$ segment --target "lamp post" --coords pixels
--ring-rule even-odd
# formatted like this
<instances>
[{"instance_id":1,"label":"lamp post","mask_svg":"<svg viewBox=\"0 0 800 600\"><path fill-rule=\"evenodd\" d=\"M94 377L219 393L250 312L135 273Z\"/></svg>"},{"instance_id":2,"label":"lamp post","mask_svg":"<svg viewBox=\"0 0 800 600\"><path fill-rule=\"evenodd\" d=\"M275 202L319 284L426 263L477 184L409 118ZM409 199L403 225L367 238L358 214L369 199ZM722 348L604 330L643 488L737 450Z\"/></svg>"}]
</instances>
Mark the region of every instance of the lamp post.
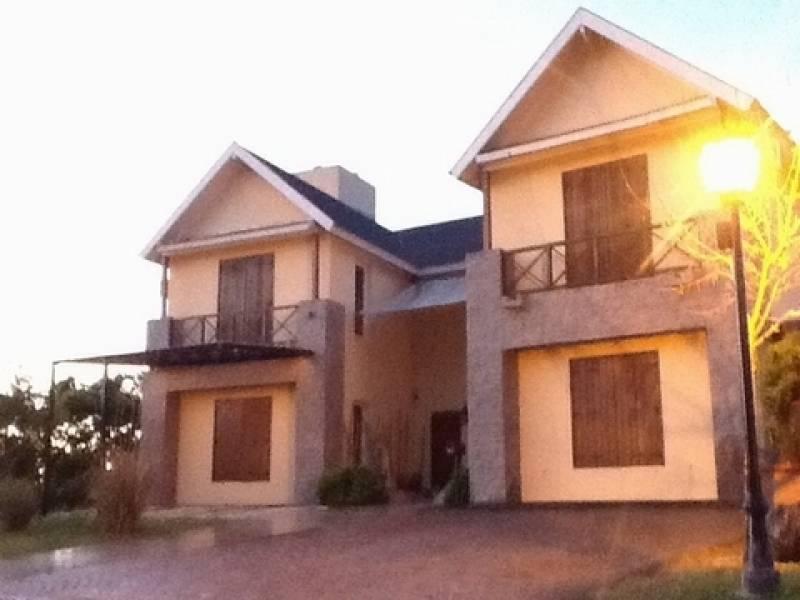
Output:
<instances>
[{"instance_id":1,"label":"lamp post","mask_svg":"<svg viewBox=\"0 0 800 600\"><path fill-rule=\"evenodd\" d=\"M740 223L740 206L746 195L754 188L759 176L760 156L757 147L747 138L734 138L708 144L703 150L700 161L702 175L708 191L721 194L723 203L730 212L736 304L742 374L742 392L745 421L746 448L744 464L744 506L746 522L746 536L743 560L742 585L745 593L758 596L772 593L779 585L779 574L775 568L767 527L768 505L763 492L761 482L754 401L754 390L749 335L745 274Z\"/></svg>"}]
</instances>

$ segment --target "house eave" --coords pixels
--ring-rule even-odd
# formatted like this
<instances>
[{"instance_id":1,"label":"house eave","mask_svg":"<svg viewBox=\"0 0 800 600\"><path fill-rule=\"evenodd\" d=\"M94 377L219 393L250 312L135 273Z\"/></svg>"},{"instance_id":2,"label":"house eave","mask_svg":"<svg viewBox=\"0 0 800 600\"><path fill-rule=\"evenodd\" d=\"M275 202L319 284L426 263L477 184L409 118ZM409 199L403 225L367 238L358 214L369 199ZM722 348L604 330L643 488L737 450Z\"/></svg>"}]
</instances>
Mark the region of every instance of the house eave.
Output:
<instances>
[{"instance_id":1,"label":"house eave","mask_svg":"<svg viewBox=\"0 0 800 600\"><path fill-rule=\"evenodd\" d=\"M179 242L159 245L148 259L159 263L161 258L193 253L202 251L220 249L243 244L278 240L310 234L321 230L314 221L302 221L288 224L235 232Z\"/></svg>"}]
</instances>

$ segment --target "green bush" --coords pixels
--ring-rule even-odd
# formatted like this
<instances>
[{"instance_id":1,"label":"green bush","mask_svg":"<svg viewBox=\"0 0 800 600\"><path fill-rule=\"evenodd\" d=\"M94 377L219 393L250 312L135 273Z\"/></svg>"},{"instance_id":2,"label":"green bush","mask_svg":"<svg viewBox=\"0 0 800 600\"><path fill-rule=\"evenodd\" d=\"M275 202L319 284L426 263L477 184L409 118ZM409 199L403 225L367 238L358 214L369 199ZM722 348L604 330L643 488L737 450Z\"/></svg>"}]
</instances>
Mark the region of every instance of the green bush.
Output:
<instances>
[{"instance_id":1,"label":"green bush","mask_svg":"<svg viewBox=\"0 0 800 600\"><path fill-rule=\"evenodd\" d=\"M147 488L146 478L140 470L135 452L121 451L111 457L112 470L101 470L96 474L93 485L93 497L99 524L105 532L114 535L127 535L135 531L145 507Z\"/></svg>"},{"instance_id":2,"label":"green bush","mask_svg":"<svg viewBox=\"0 0 800 600\"><path fill-rule=\"evenodd\" d=\"M387 503L388 499L385 477L379 473L364 466L356 466L336 470L326 474L321 479L318 486L318 496L321 504L329 506L358 506Z\"/></svg>"},{"instance_id":3,"label":"green bush","mask_svg":"<svg viewBox=\"0 0 800 600\"><path fill-rule=\"evenodd\" d=\"M40 499L35 484L28 480L7 478L0 481L0 520L7 531L21 531L27 527L40 508Z\"/></svg>"},{"instance_id":4,"label":"green bush","mask_svg":"<svg viewBox=\"0 0 800 600\"><path fill-rule=\"evenodd\" d=\"M773 546L774 558L781 562L800 562L800 506L795 505L791 506L777 506L770 515L769 523L770 535Z\"/></svg>"},{"instance_id":5,"label":"green bush","mask_svg":"<svg viewBox=\"0 0 800 600\"><path fill-rule=\"evenodd\" d=\"M470 491L468 470L464 466L459 466L454 472L446 487L444 499L444 505L451 507L459 507L469 505L470 499Z\"/></svg>"},{"instance_id":6,"label":"green bush","mask_svg":"<svg viewBox=\"0 0 800 600\"><path fill-rule=\"evenodd\" d=\"M765 347L760 358L758 385L759 397L764 414L764 427L769 440L785 459L795 462L800 461L800 414L793 414L800 408L800 404L796 404L800 399L800 333L787 334L783 339Z\"/></svg>"}]
</instances>

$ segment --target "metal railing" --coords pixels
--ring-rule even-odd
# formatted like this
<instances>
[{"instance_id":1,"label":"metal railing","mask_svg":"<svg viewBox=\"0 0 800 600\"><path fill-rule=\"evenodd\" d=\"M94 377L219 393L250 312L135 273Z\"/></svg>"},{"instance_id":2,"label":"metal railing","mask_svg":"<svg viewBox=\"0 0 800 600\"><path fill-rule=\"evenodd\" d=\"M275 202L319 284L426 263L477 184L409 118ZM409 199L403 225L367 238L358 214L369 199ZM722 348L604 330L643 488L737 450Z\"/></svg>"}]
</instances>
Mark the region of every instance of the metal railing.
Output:
<instances>
[{"instance_id":1,"label":"metal railing","mask_svg":"<svg viewBox=\"0 0 800 600\"><path fill-rule=\"evenodd\" d=\"M248 317L245 313L199 315L180 319L173 319L170 328L170 347L180 347L214 344L226 342L270 346L292 347L296 345L296 321L298 310L298 305L269 307L261 318Z\"/></svg>"},{"instance_id":2,"label":"metal railing","mask_svg":"<svg viewBox=\"0 0 800 600\"><path fill-rule=\"evenodd\" d=\"M574 287L599 284L651 276L658 273L686 268L697 264L696 260L680 247L681 240L699 226L695 219L676 223L655 225L645 228L631 229L609 234L567 241L553 242L525 247L503 252L503 292L507 297L564 287Z\"/></svg>"}]
</instances>

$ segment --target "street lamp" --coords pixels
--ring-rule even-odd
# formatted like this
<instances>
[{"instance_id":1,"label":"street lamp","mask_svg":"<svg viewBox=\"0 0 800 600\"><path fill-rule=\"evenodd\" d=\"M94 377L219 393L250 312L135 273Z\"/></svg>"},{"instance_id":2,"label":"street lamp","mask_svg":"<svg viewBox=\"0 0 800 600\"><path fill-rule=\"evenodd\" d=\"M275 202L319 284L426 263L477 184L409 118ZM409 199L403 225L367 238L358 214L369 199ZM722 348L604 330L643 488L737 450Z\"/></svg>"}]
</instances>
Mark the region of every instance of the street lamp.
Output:
<instances>
[{"instance_id":1,"label":"street lamp","mask_svg":"<svg viewBox=\"0 0 800 600\"><path fill-rule=\"evenodd\" d=\"M739 339L742 371L743 406L745 415L746 435L744 508L746 515L746 533L742 585L746 593L757 595L767 594L778 588L779 574L775 568L766 522L768 507L761 485L755 417L753 380L749 339L745 276L740 223L740 205L747 193L752 191L758 181L760 166L760 153L754 143L746 138L733 138L707 144L700 155L700 168L705 185L709 192L720 194L724 205L730 210Z\"/></svg>"}]
</instances>

